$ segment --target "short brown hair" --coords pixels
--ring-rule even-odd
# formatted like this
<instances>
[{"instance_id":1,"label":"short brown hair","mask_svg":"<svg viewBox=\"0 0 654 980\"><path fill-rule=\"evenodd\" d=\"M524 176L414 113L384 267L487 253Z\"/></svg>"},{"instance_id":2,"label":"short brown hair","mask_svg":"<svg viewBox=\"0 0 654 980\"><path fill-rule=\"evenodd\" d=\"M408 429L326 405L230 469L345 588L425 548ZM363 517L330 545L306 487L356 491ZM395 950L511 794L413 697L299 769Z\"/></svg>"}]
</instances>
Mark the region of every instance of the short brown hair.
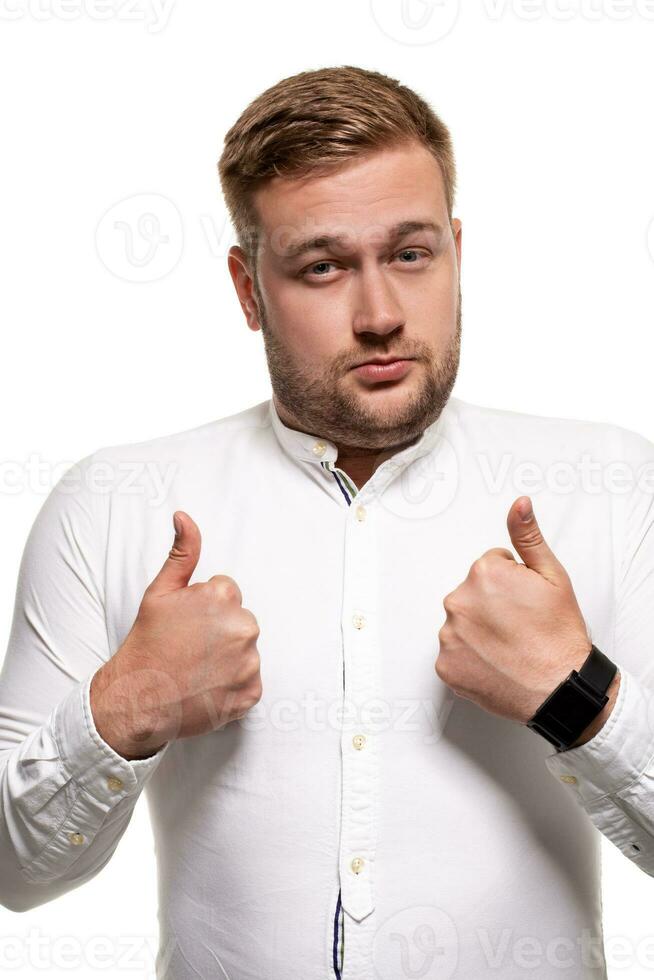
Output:
<instances>
[{"instance_id":1,"label":"short brown hair","mask_svg":"<svg viewBox=\"0 0 654 980\"><path fill-rule=\"evenodd\" d=\"M259 227L252 198L255 190L273 176L303 176L325 173L349 159L411 140L418 140L433 154L441 167L449 217L451 223L456 185L455 161L449 130L425 101L412 90L389 76L354 66L346 65L302 72L283 79L262 93L248 105L226 134L218 170L226 205L240 245L255 267L259 241Z\"/></svg>"}]
</instances>

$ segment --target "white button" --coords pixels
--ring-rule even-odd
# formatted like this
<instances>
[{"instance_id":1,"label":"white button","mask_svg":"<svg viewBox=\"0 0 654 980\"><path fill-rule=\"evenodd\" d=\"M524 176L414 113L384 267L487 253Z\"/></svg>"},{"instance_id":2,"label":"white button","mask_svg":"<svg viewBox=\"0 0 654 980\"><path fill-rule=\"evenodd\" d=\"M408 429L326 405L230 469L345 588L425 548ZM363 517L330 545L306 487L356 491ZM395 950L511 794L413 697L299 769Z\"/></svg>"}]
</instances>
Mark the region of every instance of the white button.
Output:
<instances>
[{"instance_id":1,"label":"white button","mask_svg":"<svg viewBox=\"0 0 654 980\"><path fill-rule=\"evenodd\" d=\"M363 858L359 857L355 857L351 863L351 869L355 874L359 874L363 869L365 863Z\"/></svg>"},{"instance_id":2,"label":"white button","mask_svg":"<svg viewBox=\"0 0 654 980\"><path fill-rule=\"evenodd\" d=\"M359 505L356 510L356 517L359 522L363 522L366 517L366 510L363 505Z\"/></svg>"},{"instance_id":3,"label":"white button","mask_svg":"<svg viewBox=\"0 0 654 980\"><path fill-rule=\"evenodd\" d=\"M122 789L124 785L123 780L118 777L112 776L107 778L107 785L110 790L117 791Z\"/></svg>"},{"instance_id":4,"label":"white button","mask_svg":"<svg viewBox=\"0 0 654 980\"><path fill-rule=\"evenodd\" d=\"M365 619L363 615L359 614L354 614L352 620L353 624L356 629L361 629L365 624Z\"/></svg>"},{"instance_id":5,"label":"white button","mask_svg":"<svg viewBox=\"0 0 654 980\"><path fill-rule=\"evenodd\" d=\"M362 734L357 734L352 738L353 745L355 749L359 750L363 749L366 743L366 736Z\"/></svg>"},{"instance_id":6,"label":"white button","mask_svg":"<svg viewBox=\"0 0 654 980\"><path fill-rule=\"evenodd\" d=\"M577 776L565 774L560 776L561 781L571 784L577 784Z\"/></svg>"},{"instance_id":7,"label":"white button","mask_svg":"<svg viewBox=\"0 0 654 980\"><path fill-rule=\"evenodd\" d=\"M314 444L313 449L314 454L319 457L323 456L326 450L326 443L318 441Z\"/></svg>"},{"instance_id":8,"label":"white button","mask_svg":"<svg viewBox=\"0 0 654 980\"><path fill-rule=\"evenodd\" d=\"M84 836L78 832L73 832L68 835L70 840L73 845L79 845L83 844L84 840Z\"/></svg>"}]
</instances>

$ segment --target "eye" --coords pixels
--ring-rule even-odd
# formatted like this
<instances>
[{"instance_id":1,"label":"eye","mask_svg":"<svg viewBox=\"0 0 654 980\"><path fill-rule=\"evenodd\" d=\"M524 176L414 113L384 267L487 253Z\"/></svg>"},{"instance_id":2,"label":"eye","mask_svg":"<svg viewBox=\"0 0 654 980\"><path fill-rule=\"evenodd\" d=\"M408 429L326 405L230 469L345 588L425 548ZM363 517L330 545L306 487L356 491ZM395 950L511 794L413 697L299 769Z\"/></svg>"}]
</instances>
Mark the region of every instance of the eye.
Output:
<instances>
[{"instance_id":1,"label":"eye","mask_svg":"<svg viewBox=\"0 0 654 980\"><path fill-rule=\"evenodd\" d=\"M308 274L314 272L314 270L318 269L321 267L332 266L335 264L325 260L313 264L309 266L300 273L301 278L303 278ZM318 273L318 278L324 278L324 275Z\"/></svg>"},{"instance_id":2,"label":"eye","mask_svg":"<svg viewBox=\"0 0 654 980\"><path fill-rule=\"evenodd\" d=\"M423 253L421 253L418 249L412 248L406 248L397 253L398 256L414 255L414 256L426 258L427 256ZM400 264L416 264L412 261L408 263L404 262Z\"/></svg>"}]
</instances>

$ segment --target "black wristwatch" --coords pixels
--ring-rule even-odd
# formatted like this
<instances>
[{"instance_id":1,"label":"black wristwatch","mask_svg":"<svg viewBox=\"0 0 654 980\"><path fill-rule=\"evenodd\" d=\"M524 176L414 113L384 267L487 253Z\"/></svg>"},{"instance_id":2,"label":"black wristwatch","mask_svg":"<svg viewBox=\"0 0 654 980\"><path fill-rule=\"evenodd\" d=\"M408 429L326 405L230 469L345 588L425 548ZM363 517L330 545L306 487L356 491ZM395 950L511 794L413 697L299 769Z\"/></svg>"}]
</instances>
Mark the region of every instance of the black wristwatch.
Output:
<instances>
[{"instance_id":1,"label":"black wristwatch","mask_svg":"<svg viewBox=\"0 0 654 980\"><path fill-rule=\"evenodd\" d=\"M617 671L617 666L593 644L590 653L578 671L573 669L567 678L561 682L539 707L527 725L556 746L559 751L569 748L605 706L610 698L606 693Z\"/></svg>"}]
</instances>

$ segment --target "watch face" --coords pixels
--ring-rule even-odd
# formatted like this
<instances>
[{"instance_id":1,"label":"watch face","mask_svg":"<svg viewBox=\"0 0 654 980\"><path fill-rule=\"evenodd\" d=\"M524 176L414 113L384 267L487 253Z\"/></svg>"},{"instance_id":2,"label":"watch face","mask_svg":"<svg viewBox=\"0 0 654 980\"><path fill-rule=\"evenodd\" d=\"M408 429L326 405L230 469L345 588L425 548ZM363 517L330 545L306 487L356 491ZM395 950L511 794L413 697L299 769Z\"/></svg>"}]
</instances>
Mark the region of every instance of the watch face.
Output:
<instances>
[{"instance_id":1,"label":"watch face","mask_svg":"<svg viewBox=\"0 0 654 980\"><path fill-rule=\"evenodd\" d=\"M535 729L549 741L561 748L569 747L600 712L608 700L606 694L601 697L589 691L583 680L579 681L577 672L573 670L570 675L550 696L539 709L530 721L529 726Z\"/></svg>"}]
</instances>

